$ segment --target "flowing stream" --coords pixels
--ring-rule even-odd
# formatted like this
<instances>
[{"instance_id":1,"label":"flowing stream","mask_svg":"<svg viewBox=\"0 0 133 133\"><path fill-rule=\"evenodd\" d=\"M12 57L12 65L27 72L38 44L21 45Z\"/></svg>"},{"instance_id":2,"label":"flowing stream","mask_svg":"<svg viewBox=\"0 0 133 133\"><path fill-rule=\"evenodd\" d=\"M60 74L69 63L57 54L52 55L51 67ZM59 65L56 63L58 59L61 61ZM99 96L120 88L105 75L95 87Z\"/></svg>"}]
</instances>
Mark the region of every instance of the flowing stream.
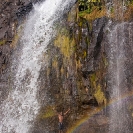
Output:
<instances>
[{"instance_id":1,"label":"flowing stream","mask_svg":"<svg viewBox=\"0 0 133 133\"><path fill-rule=\"evenodd\" d=\"M44 54L51 40L56 34L55 26L57 21L61 18L64 12L68 11L69 7L76 1L66 0L45 0L43 3L34 5L34 8L30 15L28 16L24 26L24 28L21 39L20 40L20 46L21 48L18 54L14 55L12 66L12 73L15 73L13 84L13 85L10 89L10 91L7 99L1 104L0 117L0 132L3 133L28 133L32 127L33 125L40 108L40 105L37 99L37 92L39 88L38 83L39 73L42 65L42 61L46 66L47 64L47 60L44 60ZM17 57L14 56L19 56Z\"/></svg>"}]
</instances>

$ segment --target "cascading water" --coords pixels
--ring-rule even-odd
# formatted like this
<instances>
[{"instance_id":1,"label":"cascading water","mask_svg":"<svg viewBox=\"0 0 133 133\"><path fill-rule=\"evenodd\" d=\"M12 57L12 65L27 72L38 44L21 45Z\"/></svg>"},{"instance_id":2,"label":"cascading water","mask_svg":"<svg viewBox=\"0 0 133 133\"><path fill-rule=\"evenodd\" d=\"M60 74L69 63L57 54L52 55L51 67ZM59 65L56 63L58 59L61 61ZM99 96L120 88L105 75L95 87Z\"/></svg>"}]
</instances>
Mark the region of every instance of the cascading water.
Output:
<instances>
[{"instance_id":1,"label":"cascading water","mask_svg":"<svg viewBox=\"0 0 133 133\"><path fill-rule=\"evenodd\" d=\"M110 114L109 133L130 133L132 132L130 126L131 126L131 122L129 118L128 105L128 98L124 99L123 100L123 96L128 94L129 93L127 87L127 80L126 69L127 69L125 64L128 57L126 55L126 44L127 46L130 41L128 43L127 40L132 40L131 37L126 35L126 32L128 31L125 31L126 27L130 27L127 25L133 25L131 24L130 24L122 22L113 26L113 24L110 20L108 26L112 28L108 28L109 32L110 32L108 36L109 51L108 53L109 65L108 72L109 74L108 89L111 91L110 96L113 101L112 100L112 105L110 105L109 116ZM110 10L113 9L115 14L114 15L115 19L119 21L123 21L123 17L125 6L125 1L109 0L111 1L107 2L108 10L108 15L110 18ZM115 102L115 103L113 102L114 100Z\"/></svg>"},{"instance_id":2,"label":"cascading water","mask_svg":"<svg viewBox=\"0 0 133 133\"><path fill-rule=\"evenodd\" d=\"M127 64L130 65L131 64L127 63L129 56L128 58L126 51L127 53L128 46L131 45L132 41L132 37L133 33L132 33L130 28L128 27L132 27L133 24L132 23L122 22L113 26L113 22L109 21L109 26L112 28L108 28L110 33L109 33L108 37L109 51L108 53L109 65L108 71L109 75L109 79L108 84L110 92L111 90L110 96L112 100L112 104L110 106L110 114L109 133L131 133L133 132L131 128L132 126L132 122L129 115L128 100L128 94L130 93L128 88L127 85L127 65L126 67ZM122 20L123 13L123 9L121 4L121 13L116 15L116 19L118 20ZM124 96L127 95L127 96L125 99ZM117 16L120 15L119 18ZM120 10L119 12L116 13L120 13ZM118 10L117 8L116 12Z\"/></svg>"},{"instance_id":3,"label":"cascading water","mask_svg":"<svg viewBox=\"0 0 133 133\"><path fill-rule=\"evenodd\" d=\"M38 84L39 72L41 68L42 62L43 57L46 50L47 50L47 46L55 35L56 33L54 25L68 8L76 1L66 0L54 0L51 2L50 0L46 0L46 1L42 3L39 5L36 4L34 7L34 11L29 15L25 24L23 33L20 42L22 47L20 51L19 56L17 61L13 60L12 70L14 71L15 75L14 81L12 89L9 94L7 99L1 104L0 117L0 132L3 133L28 133L33 124L33 122L35 119L38 113L40 106L36 97L39 88ZM47 60L45 60L44 63L47 64Z\"/></svg>"},{"instance_id":4,"label":"cascading water","mask_svg":"<svg viewBox=\"0 0 133 133\"><path fill-rule=\"evenodd\" d=\"M124 68L124 64L126 59L125 54L124 48L125 42L124 37L125 39L124 32L124 23L118 25L116 25L114 29L111 32L109 36L110 51L109 56L109 65L110 83L111 95L111 99L114 99L116 103L112 104L110 108L110 127L109 132L112 133L129 133L128 128L128 121L127 117L126 106L125 108L126 101L122 101L122 95L125 93L127 93L123 91L126 90L125 81L126 81L125 77L125 73L124 73L126 68Z\"/></svg>"}]
</instances>

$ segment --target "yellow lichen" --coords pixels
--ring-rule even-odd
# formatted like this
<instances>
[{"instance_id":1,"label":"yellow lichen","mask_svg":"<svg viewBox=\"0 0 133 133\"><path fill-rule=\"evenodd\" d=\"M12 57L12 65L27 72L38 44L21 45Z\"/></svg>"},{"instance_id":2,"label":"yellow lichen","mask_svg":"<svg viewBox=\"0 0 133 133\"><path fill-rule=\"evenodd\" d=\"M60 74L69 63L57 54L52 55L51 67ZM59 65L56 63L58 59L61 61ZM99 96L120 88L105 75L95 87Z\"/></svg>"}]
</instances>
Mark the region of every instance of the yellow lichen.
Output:
<instances>
[{"instance_id":1,"label":"yellow lichen","mask_svg":"<svg viewBox=\"0 0 133 133\"><path fill-rule=\"evenodd\" d=\"M69 40L71 39L67 36L59 34L56 40L55 41L55 47L56 45L59 49L60 47L60 51L64 56L65 57L69 59L70 59L71 56L74 50L74 47L75 43L73 38L73 40Z\"/></svg>"},{"instance_id":2,"label":"yellow lichen","mask_svg":"<svg viewBox=\"0 0 133 133\"><path fill-rule=\"evenodd\" d=\"M55 59L54 58L52 65L54 68L57 68L58 64L57 60Z\"/></svg>"},{"instance_id":3,"label":"yellow lichen","mask_svg":"<svg viewBox=\"0 0 133 133\"><path fill-rule=\"evenodd\" d=\"M16 47L17 44L19 39L20 38L18 34L16 34L13 39L11 45L10 43L10 47L14 47L12 48Z\"/></svg>"},{"instance_id":4,"label":"yellow lichen","mask_svg":"<svg viewBox=\"0 0 133 133\"><path fill-rule=\"evenodd\" d=\"M85 50L84 53L83 57L86 58L87 54L87 52Z\"/></svg>"},{"instance_id":5,"label":"yellow lichen","mask_svg":"<svg viewBox=\"0 0 133 133\"><path fill-rule=\"evenodd\" d=\"M101 87L102 86L98 85L94 95L99 105L105 104L106 106L106 99L104 94L101 89Z\"/></svg>"}]
</instances>

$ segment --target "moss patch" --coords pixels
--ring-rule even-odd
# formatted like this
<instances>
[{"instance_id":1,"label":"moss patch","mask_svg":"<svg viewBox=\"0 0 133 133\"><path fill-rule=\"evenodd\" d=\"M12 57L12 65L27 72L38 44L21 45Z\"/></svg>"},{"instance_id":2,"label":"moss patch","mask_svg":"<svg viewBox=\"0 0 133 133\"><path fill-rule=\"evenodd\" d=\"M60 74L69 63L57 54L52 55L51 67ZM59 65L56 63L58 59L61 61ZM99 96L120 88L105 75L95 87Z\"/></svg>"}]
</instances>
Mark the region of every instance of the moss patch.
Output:
<instances>
[{"instance_id":1,"label":"moss patch","mask_svg":"<svg viewBox=\"0 0 133 133\"><path fill-rule=\"evenodd\" d=\"M16 34L13 39L11 45L10 43L10 47L11 47L15 48L18 42L20 37L18 36L20 35Z\"/></svg>"},{"instance_id":2,"label":"moss patch","mask_svg":"<svg viewBox=\"0 0 133 133\"><path fill-rule=\"evenodd\" d=\"M60 47L60 51L64 56L65 57L70 58L74 50L74 48L75 42L73 38L73 40L69 40L71 39L67 36L59 34L56 40L55 41L54 45L55 43L55 47L56 45L59 49Z\"/></svg>"},{"instance_id":3,"label":"moss patch","mask_svg":"<svg viewBox=\"0 0 133 133\"><path fill-rule=\"evenodd\" d=\"M97 84L96 86L97 78L95 73L93 74L91 74L90 77L91 88L97 89L96 88Z\"/></svg>"},{"instance_id":4,"label":"moss patch","mask_svg":"<svg viewBox=\"0 0 133 133\"><path fill-rule=\"evenodd\" d=\"M6 40L0 40L0 45L4 45L6 42Z\"/></svg>"},{"instance_id":5,"label":"moss patch","mask_svg":"<svg viewBox=\"0 0 133 133\"><path fill-rule=\"evenodd\" d=\"M55 112L52 108L54 107L51 106L46 106L48 107L44 107L46 108L40 113L39 118L44 119L49 118L55 116Z\"/></svg>"},{"instance_id":6,"label":"moss patch","mask_svg":"<svg viewBox=\"0 0 133 133\"><path fill-rule=\"evenodd\" d=\"M104 16L106 16L106 7L103 7L102 11L101 9L100 11L98 7L94 7L93 12L92 10L90 14L88 11L84 11L79 13L79 16L84 18L91 22L95 20L96 18L100 18Z\"/></svg>"},{"instance_id":7,"label":"moss patch","mask_svg":"<svg viewBox=\"0 0 133 133\"><path fill-rule=\"evenodd\" d=\"M99 105L105 104L106 106L106 99L104 94L101 90L101 86L99 85L98 85L96 90L94 96L96 99Z\"/></svg>"}]
</instances>

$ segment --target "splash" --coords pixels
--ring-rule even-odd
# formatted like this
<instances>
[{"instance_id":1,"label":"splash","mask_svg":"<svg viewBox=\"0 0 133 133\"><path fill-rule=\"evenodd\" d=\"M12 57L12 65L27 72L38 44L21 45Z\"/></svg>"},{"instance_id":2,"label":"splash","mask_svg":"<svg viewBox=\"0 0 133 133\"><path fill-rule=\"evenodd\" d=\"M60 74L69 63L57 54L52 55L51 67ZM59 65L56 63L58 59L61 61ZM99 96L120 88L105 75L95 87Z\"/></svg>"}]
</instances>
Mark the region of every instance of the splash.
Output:
<instances>
[{"instance_id":1,"label":"splash","mask_svg":"<svg viewBox=\"0 0 133 133\"><path fill-rule=\"evenodd\" d=\"M0 132L3 133L28 133L30 130L39 111L40 107L40 105L37 99L37 94L39 87L38 82L39 74L42 64L46 66L48 62L45 56L45 59L43 54L47 51L47 47L54 36L56 35L55 24L69 8L75 1L67 0L55 0L51 2L50 0L46 0L46 1L40 4L38 4L34 5L34 8L32 12L28 17L25 23L23 32L22 36L20 40L20 50L17 51L17 54L14 54L14 59L12 65L12 69L13 73L15 73L13 86L9 94L7 99L1 104L0 117ZM47 96L45 96L46 98L47 100Z\"/></svg>"}]
</instances>

